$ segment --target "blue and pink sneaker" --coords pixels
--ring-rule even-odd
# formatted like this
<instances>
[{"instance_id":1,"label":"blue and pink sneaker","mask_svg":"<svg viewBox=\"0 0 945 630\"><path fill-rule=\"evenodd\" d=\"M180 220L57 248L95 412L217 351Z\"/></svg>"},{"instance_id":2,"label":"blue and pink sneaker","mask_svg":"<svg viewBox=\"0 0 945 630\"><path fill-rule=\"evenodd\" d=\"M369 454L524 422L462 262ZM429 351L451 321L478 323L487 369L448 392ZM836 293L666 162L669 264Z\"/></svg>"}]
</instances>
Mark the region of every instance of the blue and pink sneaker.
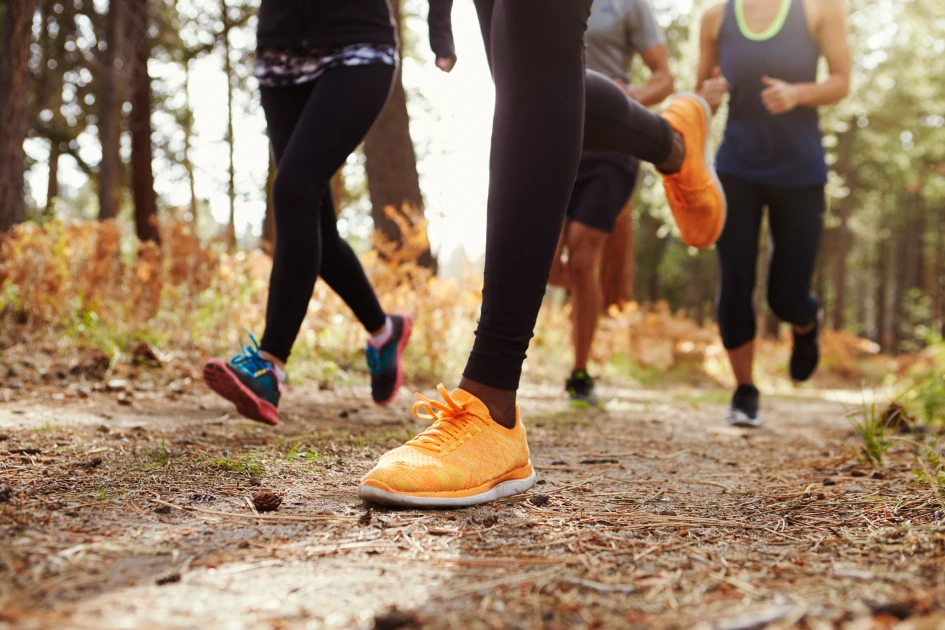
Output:
<instances>
[{"instance_id":1,"label":"blue and pink sneaker","mask_svg":"<svg viewBox=\"0 0 945 630\"><path fill-rule=\"evenodd\" d=\"M244 351L227 362L219 358L212 359L205 364L203 373L205 382L216 393L235 404L239 413L251 419L273 425L278 424L279 417L278 406L281 393L281 384L285 377L274 364L259 354L259 346L255 338L249 335L253 345L245 347Z\"/></svg>"},{"instance_id":2,"label":"blue and pink sneaker","mask_svg":"<svg viewBox=\"0 0 945 630\"><path fill-rule=\"evenodd\" d=\"M371 374L371 386L373 399L376 404L385 406L391 403L395 397L404 380L404 372L402 360L402 356L411 335L413 322L409 316L403 315L389 315L391 326L391 333L387 340L378 347L369 342L366 351L366 358Z\"/></svg>"}]
</instances>

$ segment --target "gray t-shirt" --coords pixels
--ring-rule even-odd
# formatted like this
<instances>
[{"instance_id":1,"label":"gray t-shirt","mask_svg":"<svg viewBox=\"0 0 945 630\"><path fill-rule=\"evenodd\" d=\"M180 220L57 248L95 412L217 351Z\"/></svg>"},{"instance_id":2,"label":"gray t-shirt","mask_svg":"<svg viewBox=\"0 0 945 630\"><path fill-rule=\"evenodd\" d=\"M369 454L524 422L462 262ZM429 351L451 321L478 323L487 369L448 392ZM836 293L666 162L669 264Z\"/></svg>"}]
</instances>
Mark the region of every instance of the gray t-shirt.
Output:
<instances>
[{"instance_id":1,"label":"gray t-shirt","mask_svg":"<svg viewBox=\"0 0 945 630\"><path fill-rule=\"evenodd\" d=\"M630 86L630 65L635 54L649 49L664 42L663 33L656 21L652 8L647 0L594 0L586 34L586 59L588 69L599 72L610 78L622 81Z\"/></svg>"}]
</instances>

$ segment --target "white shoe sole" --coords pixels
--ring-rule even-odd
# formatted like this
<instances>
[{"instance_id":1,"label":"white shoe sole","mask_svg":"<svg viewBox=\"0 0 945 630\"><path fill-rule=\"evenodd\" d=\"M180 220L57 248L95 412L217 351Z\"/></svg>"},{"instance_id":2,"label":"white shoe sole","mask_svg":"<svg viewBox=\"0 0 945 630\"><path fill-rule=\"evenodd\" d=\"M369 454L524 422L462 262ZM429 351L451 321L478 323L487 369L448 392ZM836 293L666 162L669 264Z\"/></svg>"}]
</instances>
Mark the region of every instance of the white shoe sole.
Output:
<instances>
[{"instance_id":1,"label":"white shoe sole","mask_svg":"<svg viewBox=\"0 0 945 630\"><path fill-rule=\"evenodd\" d=\"M724 230L727 219L727 199L714 165L714 159L710 150L710 129L713 116L711 108L706 100L697 94L692 92L684 92L676 94L679 96L684 96L692 98L698 102L703 109L706 116L707 125L703 149L705 164L716 186L720 193L722 202L722 225L716 239L716 243Z\"/></svg>"},{"instance_id":2,"label":"white shoe sole","mask_svg":"<svg viewBox=\"0 0 945 630\"><path fill-rule=\"evenodd\" d=\"M736 410L730 409L726 416L726 421L729 426L755 428L759 427L762 423L762 418L759 413L754 419L750 418L747 414L740 410Z\"/></svg>"},{"instance_id":3,"label":"white shoe sole","mask_svg":"<svg viewBox=\"0 0 945 630\"><path fill-rule=\"evenodd\" d=\"M523 479L511 480L500 483L485 492L473 496L454 498L426 497L419 497L388 492L371 486L358 486L357 496L363 500L396 507L433 508L454 508L467 507L486 503L525 492L533 486L537 479L534 469L530 476Z\"/></svg>"}]
</instances>

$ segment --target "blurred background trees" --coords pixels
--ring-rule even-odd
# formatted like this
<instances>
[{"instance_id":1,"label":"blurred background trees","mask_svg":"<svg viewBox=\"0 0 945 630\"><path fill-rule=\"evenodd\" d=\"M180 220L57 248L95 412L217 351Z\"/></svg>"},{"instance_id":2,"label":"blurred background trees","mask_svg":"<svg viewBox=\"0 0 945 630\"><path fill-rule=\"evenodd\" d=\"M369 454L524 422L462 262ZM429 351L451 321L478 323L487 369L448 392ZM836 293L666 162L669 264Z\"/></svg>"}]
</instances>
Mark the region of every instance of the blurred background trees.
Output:
<instances>
[{"instance_id":1,"label":"blurred background trees","mask_svg":"<svg viewBox=\"0 0 945 630\"><path fill-rule=\"evenodd\" d=\"M252 61L256 0L4 0L0 5L0 232L21 221L119 218L143 240L159 239L156 217L193 221L196 233L223 241L227 246L249 248L275 238L270 212L261 211L248 228L238 221L238 208L249 199L265 209L274 168L252 176L240 170L236 152L247 137L234 131L245 120L259 120ZM852 94L842 105L824 111L823 124L832 168L826 231L815 283L827 309L830 326L870 338L889 351L912 351L945 332L945 19L939 0L851 0L848 8L856 61ZM428 148L412 139L409 113L425 106L418 90L398 77L390 103L363 147L334 182L342 210L342 227L366 249L365 235L376 229L396 244L402 236L383 208L393 205L411 222L423 226L424 200L421 184ZM678 241L653 171L646 169L633 208L634 294L639 301L665 301L701 322L711 319L717 278L714 252L691 252ZM699 17L707 1L652 0L668 39L679 86L685 90L693 80ZM214 136L195 118L194 84L197 65L211 59L225 78L226 107L217 113L222 132ZM405 63L428 64L423 1L396 2L403 33ZM454 258L453 251L434 252L427 248L415 261L429 269ZM199 139L215 141L214 160L199 159L195 147ZM227 217L213 219L209 197L226 198ZM47 171L44 197L27 186L30 176ZM460 50L460 64L485 63L480 51ZM198 185L197 166L212 173L211 189ZM777 323L760 307L765 330L773 331Z\"/></svg>"}]
</instances>

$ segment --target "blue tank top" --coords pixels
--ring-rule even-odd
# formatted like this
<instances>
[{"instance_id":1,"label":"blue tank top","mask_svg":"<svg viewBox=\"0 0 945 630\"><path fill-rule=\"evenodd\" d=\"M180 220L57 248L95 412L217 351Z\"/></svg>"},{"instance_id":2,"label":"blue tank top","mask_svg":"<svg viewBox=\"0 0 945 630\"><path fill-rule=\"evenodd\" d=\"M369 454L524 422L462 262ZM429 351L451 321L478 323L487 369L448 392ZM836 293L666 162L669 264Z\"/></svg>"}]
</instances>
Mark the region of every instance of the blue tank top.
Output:
<instances>
[{"instance_id":1,"label":"blue tank top","mask_svg":"<svg viewBox=\"0 0 945 630\"><path fill-rule=\"evenodd\" d=\"M799 188L824 185L827 180L827 169L818 116L816 109L800 106L785 114L771 115L761 101L762 75L792 83L815 82L820 51L808 28L803 0L783 0L782 10L769 31L777 31L769 37L767 33L755 35L739 24L738 0L728 0L718 39L721 71L730 84L729 113L722 144L717 154L716 165L717 170L751 182L773 186ZM776 25L783 20L780 30Z\"/></svg>"}]
</instances>

